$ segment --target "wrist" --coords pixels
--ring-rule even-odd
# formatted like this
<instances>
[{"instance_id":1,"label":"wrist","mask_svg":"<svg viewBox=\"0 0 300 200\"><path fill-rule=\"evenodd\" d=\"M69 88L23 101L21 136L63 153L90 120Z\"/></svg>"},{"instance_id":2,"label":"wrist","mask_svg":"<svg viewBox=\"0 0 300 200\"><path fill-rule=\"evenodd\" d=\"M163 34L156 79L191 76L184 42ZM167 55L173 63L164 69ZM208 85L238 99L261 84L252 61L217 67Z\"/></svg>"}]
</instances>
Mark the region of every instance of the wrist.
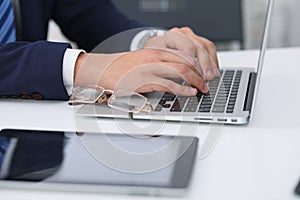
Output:
<instances>
[{"instance_id":1,"label":"wrist","mask_svg":"<svg viewBox=\"0 0 300 200\"><path fill-rule=\"evenodd\" d=\"M75 80L77 76L79 71L86 59L88 55L87 53L81 52L78 56L76 62L75 61L74 72L74 76L73 78L75 84Z\"/></svg>"}]
</instances>

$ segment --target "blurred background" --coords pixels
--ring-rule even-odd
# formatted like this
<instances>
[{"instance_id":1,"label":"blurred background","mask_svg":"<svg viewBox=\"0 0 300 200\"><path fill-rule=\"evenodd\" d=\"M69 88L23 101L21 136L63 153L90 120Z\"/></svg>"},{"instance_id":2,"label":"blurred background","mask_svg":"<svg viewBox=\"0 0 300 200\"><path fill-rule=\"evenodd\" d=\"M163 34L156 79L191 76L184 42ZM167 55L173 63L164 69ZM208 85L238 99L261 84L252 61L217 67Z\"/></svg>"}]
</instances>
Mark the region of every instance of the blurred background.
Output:
<instances>
[{"instance_id":1,"label":"blurred background","mask_svg":"<svg viewBox=\"0 0 300 200\"><path fill-rule=\"evenodd\" d=\"M300 46L300 28L299 24L300 14L300 0L275 0L275 4L272 21L269 45L271 47L281 47ZM242 0L243 8L243 20L244 28L245 48L252 48L255 41L259 39L255 32L258 26L259 26L260 16L264 12L263 8L264 0Z\"/></svg>"},{"instance_id":2,"label":"blurred background","mask_svg":"<svg viewBox=\"0 0 300 200\"><path fill-rule=\"evenodd\" d=\"M111 0L122 12L131 18L136 19L141 22L153 26L165 27L167 28L177 26L190 26L198 34L207 37L215 42L218 50L254 49L259 47L266 8L267 0L125 0ZM275 5L273 14L270 38L269 46L273 48L296 46L300 46L300 27L297 20L300 19L300 0L275 0ZM48 39L52 41L68 41L61 33L55 22L51 21L49 25L49 30ZM76 48L76 43L72 45Z\"/></svg>"}]
</instances>

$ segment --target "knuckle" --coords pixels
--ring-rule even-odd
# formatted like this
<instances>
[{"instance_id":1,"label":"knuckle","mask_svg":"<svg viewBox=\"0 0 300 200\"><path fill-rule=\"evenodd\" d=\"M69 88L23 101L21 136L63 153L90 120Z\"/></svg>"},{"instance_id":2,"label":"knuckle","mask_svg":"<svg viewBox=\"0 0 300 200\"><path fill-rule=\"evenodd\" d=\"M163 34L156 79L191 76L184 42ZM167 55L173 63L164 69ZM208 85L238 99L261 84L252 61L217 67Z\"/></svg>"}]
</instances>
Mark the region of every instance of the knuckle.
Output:
<instances>
[{"instance_id":1,"label":"knuckle","mask_svg":"<svg viewBox=\"0 0 300 200\"><path fill-rule=\"evenodd\" d=\"M210 49L216 49L215 45L212 41L208 40L206 44L206 46Z\"/></svg>"},{"instance_id":2,"label":"knuckle","mask_svg":"<svg viewBox=\"0 0 300 200\"><path fill-rule=\"evenodd\" d=\"M161 50L157 49L147 49L147 50L143 56L147 58L151 61L155 61L161 56L163 52Z\"/></svg>"},{"instance_id":3,"label":"knuckle","mask_svg":"<svg viewBox=\"0 0 300 200\"><path fill-rule=\"evenodd\" d=\"M175 28L170 29L170 31L178 31L180 29L177 27L173 27Z\"/></svg>"},{"instance_id":4,"label":"knuckle","mask_svg":"<svg viewBox=\"0 0 300 200\"><path fill-rule=\"evenodd\" d=\"M189 27L182 27L181 30L187 33L192 33L193 32L191 28Z\"/></svg>"},{"instance_id":5,"label":"knuckle","mask_svg":"<svg viewBox=\"0 0 300 200\"><path fill-rule=\"evenodd\" d=\"M201 42L199 45L200 48L202 52L203 53L208 51L209 47L208 48L208 43L206 42Z\"/></svg>"},{"instance_id":6,"label":"knuckle","mask_svg":"<svg viewBox=\"0 0 300 200\"><path fill-rule=\"evenodd\" d=\"M158 49L152 49L152 53L154 56L158 56L162 54L162 51Z\"/></svg>"}]
</instances>

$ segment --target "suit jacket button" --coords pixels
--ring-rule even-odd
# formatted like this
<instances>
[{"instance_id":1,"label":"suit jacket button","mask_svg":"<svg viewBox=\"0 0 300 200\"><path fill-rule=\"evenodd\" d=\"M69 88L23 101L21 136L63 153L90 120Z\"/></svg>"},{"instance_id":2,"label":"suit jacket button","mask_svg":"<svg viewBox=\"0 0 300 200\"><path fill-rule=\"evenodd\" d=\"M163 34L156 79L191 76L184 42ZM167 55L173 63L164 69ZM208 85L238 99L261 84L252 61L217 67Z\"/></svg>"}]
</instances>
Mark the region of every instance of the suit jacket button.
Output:
<instances>
[{"instance_id":1,"label":"suit jacket button","mask_svg":"<svg viewBox=\"0 0 300 200\"><path fill-rule=\"evenodd\" d=\"M36 92L32 94L33 99L36 100L43 100L44 98L42 94Z\"/></svg>"}]
</instances>

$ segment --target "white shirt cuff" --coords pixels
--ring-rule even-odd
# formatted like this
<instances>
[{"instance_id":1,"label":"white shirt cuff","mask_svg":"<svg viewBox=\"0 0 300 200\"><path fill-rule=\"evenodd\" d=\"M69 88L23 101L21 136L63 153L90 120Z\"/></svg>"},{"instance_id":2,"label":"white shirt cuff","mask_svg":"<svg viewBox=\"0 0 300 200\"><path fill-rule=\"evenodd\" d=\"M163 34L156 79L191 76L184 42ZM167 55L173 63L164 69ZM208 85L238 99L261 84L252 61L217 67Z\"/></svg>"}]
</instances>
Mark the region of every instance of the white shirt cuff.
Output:
<instances>
[{"instance_id":1,"label":"white shirt cuff","mask_svg":"<svg viewBox=\"0 0 300 200\"><path fill-rule=\"evenodd\" d=\"M78 57L80 53L85 53L85 50L71 49L68 48L65 52L63 59L63 64L62 68L63 72L63 79L64 85L69 95L71 95L74 84L74 68Z\"/></svg>"}]
</instances>

